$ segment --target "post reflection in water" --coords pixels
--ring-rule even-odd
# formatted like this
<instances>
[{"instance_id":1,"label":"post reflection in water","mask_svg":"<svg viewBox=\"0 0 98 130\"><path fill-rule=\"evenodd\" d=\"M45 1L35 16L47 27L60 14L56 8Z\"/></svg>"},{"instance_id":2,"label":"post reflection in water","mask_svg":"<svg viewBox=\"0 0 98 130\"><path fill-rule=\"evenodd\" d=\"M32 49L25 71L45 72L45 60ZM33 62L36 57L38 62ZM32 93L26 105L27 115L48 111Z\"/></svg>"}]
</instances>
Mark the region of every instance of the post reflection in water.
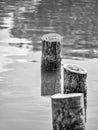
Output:
<instances>
[{"instance_id":1,"label":"post reflection in water","mask_svg":"<svg viewBox=\"0 0 98 130\"><path fill-rule=\"evenodd\" d=\"M57 93L61 93L61 70L60 69L56 71L45 71L41 70L41 96L50 96Z\"/></svg>"},{"instance_id":2,"label":"post reflection in water","mask_svg":"<svg viewBox=\"0 0 98 130\"><path fill-rule=\"evenodd\" d=\"M98 102L95 101L98 97L97 90L98 92L98 66L97 68L98 60L98 0L0 0L0 44L1 48L0 55L0 65L4 64L10 60L6 60L7 53L12 54L11 58L13 63L3 67L8 67L12 70L0 74L2 81L0 79L0 92L5 92L0 94L0 124L0 130L5 130L3 129L12 130L10 129L17 130L27 129L32 130L32 129L37 130L51 130L49 126L50 116L48 115L49 111L49 101L37 94L40 84L41 83L36 81L35 72L39 64L35 63L34 59L36 54L40 62L40 53L36 53L41 51L41 38L44 34L53 33L57 33L63 36L63 41L61 47L63 60L65 63L67 58L71 62L79 63L80 64L87 68L89 76L88 77L88 97L87 107L88 105L87 114L87 124L88 130L97 130L98 128L97 121L98 123ZM41 93L43 95L52 93L51 95L60 91L60 75L56 72L54 72L58 74L44 73L42 71L42 77L38 76L38 80L42 78L42 89ZM24 50L29 53L25 57L20 55L16 56L15 49L18 52L22 52L21 54L25 53ZM21 58L26 58L25 61L29 61L29 58L32 58L33 63L27 62L20 63L16 61L22 61ZM46 114L39 117L39 114L44 114L42 113ZM5 48L3 53L2 46ZM9 125L13 123L14 120L14 125ZM30 93L33 97L31 99ZM42 106L44 107L38 107L38 105ZM30 78L24 76L30 76ZM6 93L8 90L9 94ZM45 103L43 106L43 101ZM33 68L33 72L31 71ZM23 71L23 73L20 72Z\"/></svg>"}]
</instances>

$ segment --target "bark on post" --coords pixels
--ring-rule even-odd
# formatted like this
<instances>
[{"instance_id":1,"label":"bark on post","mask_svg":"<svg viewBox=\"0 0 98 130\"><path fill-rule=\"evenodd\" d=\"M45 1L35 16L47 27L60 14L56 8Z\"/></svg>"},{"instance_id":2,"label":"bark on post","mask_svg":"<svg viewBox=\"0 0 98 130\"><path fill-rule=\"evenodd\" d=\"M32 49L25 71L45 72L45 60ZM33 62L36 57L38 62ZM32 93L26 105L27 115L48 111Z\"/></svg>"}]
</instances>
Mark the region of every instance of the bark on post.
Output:
<instances>
[{"instance_id":1,"label":"bark on post","mask_svg":"<svg viewBox=\"0 0 98 130\"><path fill-rule=\"evenodd\" d=\"M56 71L45 71L41 70L41 96L50 96L57 93L61 93L61 70L60 69Z\"/></svg>"},{"instance_id":2,"label":"bark on post","mask_svg":"<svg viewBox=\"0 0 98 130\"><path fill-rule=\"evenodd\" d=\"M70 93L83 93L84 95L84 100L85 114L85 118L86 120L86 116L87 102L87 87L86 83L87 75L87 71L82 67L78 65L72 64L65 64L64 67L64 92L65 94Z\"/></svg>"},{"instance_id":3,"label":"bark on post","mask_svg":"<svg viewBox=\"0 0 98 130\"><path fill-rule=\"evenodd\" d=\"M42 51L41 64L41 68L44 70L55 70L59 68L60 68L61 62L61 56L60 52L61 54L61 49L60 45L61 39L62 37L60 35L56 34L47 34L43 36L42 39Z\"/></svg>"},{"instance_id":4,"label":"bark on post","mask_svg":"<svg viewBox=\"0 0 98 130\"><path fill-rule=\"evenodd\" d=\"M85 122L84 109L84 105L83 94L81 93L76 93L72 94L58 94L54 95L51 97L52 103L52 118L53 126L53 130L85 130Z\"/></svg>"}]
</instances>

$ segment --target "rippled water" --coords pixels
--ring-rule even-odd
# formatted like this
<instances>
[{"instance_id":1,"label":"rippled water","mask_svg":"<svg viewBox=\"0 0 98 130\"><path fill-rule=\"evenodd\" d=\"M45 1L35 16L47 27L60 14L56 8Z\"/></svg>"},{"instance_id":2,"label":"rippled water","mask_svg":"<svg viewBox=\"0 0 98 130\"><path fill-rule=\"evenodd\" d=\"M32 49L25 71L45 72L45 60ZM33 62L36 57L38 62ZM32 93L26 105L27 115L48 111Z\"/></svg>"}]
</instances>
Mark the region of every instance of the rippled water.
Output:
<instances>
[{"instance_id":1,"label":"rippled water","mask_svg":"<svg viewBox=\"0 0 98 130\"><path fill-rule=\"evenodd\" d=\"M88 72L87 87L88 85L88 98L87 121L87 130L98 130L98 101L97 103L98 95L98 58L98 7L98 0L36 0L0 0L0 130L48 130L52 130L51 102L50 97L44 95L41 87L43 76L40 70L41 48L41 38L44 34L51 33L57 33L63 36L62 45L62 64L67 63L75 63L80 65L86 68ZM51 74L45 75L46 81ZM56 80L58 77L57 85L60 80L56 73ZM53 85L54 83L53 79L52 81ZM55 80L55 73L54 78Z\"/></svg>"}]
</instances>

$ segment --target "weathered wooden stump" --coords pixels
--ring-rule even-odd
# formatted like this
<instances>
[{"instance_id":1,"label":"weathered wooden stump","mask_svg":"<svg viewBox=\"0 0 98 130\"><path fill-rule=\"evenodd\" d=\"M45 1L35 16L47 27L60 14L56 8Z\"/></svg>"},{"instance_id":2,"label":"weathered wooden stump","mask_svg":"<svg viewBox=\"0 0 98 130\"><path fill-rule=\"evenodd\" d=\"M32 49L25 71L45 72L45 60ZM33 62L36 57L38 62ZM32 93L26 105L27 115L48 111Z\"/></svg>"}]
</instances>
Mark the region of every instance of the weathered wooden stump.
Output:
<instances>
[{"instance_id":1,"label":"weathered wooden stump","mask_svg":"<svg viewBox=\"0 0 98 130\"><path fill-rule=\"evenodd\" d=\"M84 68L78 65L72 64L65 64L63 68L64 68L64 93L67 93L65 94L70 93L83 93L84 95L84 100L85 114L85 119L86 117L87 102L87 86L86 84L87 72Z\"/></svg>"},{"instance_id":2,"label":"weathered wooden stump","mask_svg":"<svg viewBox=\"0 0 98 130\"><path fill-rule=\"evenodd\" d=\"M50 96L57 93L61 93L61 70L59 69L56 71L45 71L41 70L41 96Z\"/></svg>"},{"instance_id":3,"label":"weathered wooden stump","mask_svg":"<svg viewBox=\"0 0 98 130\"><path fill-rule=\"evenodd\" d=\"M58 94L54 95L51 97L52 103L52 118L53 126L53 130L85 130L85 122L84 109L84 105L83 94L81 93L76 93L72 94Z\"/></svg>"},{"instance_id":4,"label":"weathered wooden stump","mask_svg":"<svg viewBox=\"0 0 98 130\"><path fill-rule=\"evenodd\" d=\"M41 68L44 70L55 70L59 68L60 68L61 62L61 49L60 45L62 37L60 35L56 34L47 34L43 36L42 39L42 51L41 64Z\"/></svg>"}]
</instances>

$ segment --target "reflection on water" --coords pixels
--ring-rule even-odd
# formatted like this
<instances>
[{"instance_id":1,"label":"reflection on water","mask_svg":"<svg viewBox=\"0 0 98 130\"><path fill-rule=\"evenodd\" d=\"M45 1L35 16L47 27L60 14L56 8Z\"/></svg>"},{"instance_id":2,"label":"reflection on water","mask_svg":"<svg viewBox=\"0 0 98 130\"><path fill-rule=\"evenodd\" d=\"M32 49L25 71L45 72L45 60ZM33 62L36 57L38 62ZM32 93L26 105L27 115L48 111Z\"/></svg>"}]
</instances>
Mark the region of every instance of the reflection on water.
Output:
<instances>
[{"instance_id":1,"label":"reflection on water","mask_svg":"<svg viewBox=\"0 0 98 130\"><path fill-rule=\"evenodd\" d=\"M63 57L70 58L80 57L87 58L97 58L98 56L98 27L98 18L97 13L98 11L97 6L98 2L95 0L85 0L79 1L69 0L61 0L58 2L57 0L49 1L51 0L44 1L46 0L40 1L42 0L26 0L22 1L22 0L15 1L9 0L10 1L5 1L1 2L0 9L1 10L0 15L1 22L0 24L3 28L3 22L5 17L9 17L9 13L13 14L10 16L12 19L12 28L10 29L10 33L12 37L18 38L20 39L24 38L30 40L32 44L33 48L33 50L38 51L42 48L41 47L40 39L43 34L56 32L57 33L61 34L64 38L62 45L62 53ZM83 53L80 51L79 50L83 50Z\"/></svg>"},{"instance_id":2,"label":"reflection on water","mask_svg":"<svg viewBox=\"0 0 98 130\"><path fill-rule=\"evenodd\" d=\"M45 71L41 70L41 95L44 96L50 96L57 93L61 93L61 70L53 71L54 72L49 71Z\"/></svg>"},{"instance_id":3,"label":"reflection on water","mask_svg":"<svg viewBox=\"0 0 98 130\"><path fill-rule=\"evenodd\" d=\"M13 60L9 57L7 56L11 56L15 55L20 56L24 56L28 54L27 50L25 49L20 50L20 49L9 47L4 46L0 46L0 72L2 72L10 70L12 70L5 67L5 66L14 62L14 60Z\"/></svg>"},{"instance_id":4,"label":"reflection on water","mask_svg":"<svg viewBox=\"0 0 98 130\"><path fill-rule=\"evenodd\" d=\"M90 76L89 80L88 91L88 105L91 107L88 107L89 130L97 129L98 116L97 115L98 110L96 107L98 104L96 101L97 97L97 86L98 76L97 65L98 61L94 59L90 61L85 60L80 62L81 59L90 58L88 59L98 58L98 1L96 0L34 0L0 0L0 73L0 90L0 128L3 130L28 130L26 129L32 130L32 129L36 130L40 129L41 130L47 129L48 130L52 129L50 128L51 124L49 124L50 120L50 116L51 112L49 111L50 107L50 103L49 99L42 96L40 96L40 86L43 95L54 93L51 92L47 86L49 80L49 84L51 88L51 84L59 86L60 80L60 74L53 74L54 78L50 73L48 74L42 73L42 87L40 80L40 62L36 62L40 60L41 42L41 38L44 34L51 33L57 33L63 36L62 47L62 52L63 62L67 63L65 59L78 59L78 64L85 64L85 66L88 70ZM10 69L14 71L4 72L2 72ZM57 92L59 90L52 88ZM31 60L33 62L27 62ZM57 77L58 81L56 79Z\"/></svg>"},{"instance_id":5,"label":"reflection on water","mask_svg":"<svg viewBox=\"0 0 98 130\"><path fill-rule=\"evenodd\" d=\"M56 0L51 1L49 0L23 0L25 1L21 0L14 1L10 0L8 1L1 1L0 4L0 27L3 28L4 23L4 19L8 17L11 17L12 21L12 26L10 30L10 36L16 38L20 39L24 38L27 39L31 41L33 47L32 50L38 51L41 49L41 45L40 38L41 38L43 34L56 32L57 33L61 34L64 38L62 45L62 54L64 58L73 58L77 57L90 58L97 58L98 56L98 17L97 13L98 11L97 7L98 3L97 0L84 0L80 1L68 0L60 0L59 2ZM83 50L83 53L80 51L79 50Z\"/></svg>"}]
</instances>

